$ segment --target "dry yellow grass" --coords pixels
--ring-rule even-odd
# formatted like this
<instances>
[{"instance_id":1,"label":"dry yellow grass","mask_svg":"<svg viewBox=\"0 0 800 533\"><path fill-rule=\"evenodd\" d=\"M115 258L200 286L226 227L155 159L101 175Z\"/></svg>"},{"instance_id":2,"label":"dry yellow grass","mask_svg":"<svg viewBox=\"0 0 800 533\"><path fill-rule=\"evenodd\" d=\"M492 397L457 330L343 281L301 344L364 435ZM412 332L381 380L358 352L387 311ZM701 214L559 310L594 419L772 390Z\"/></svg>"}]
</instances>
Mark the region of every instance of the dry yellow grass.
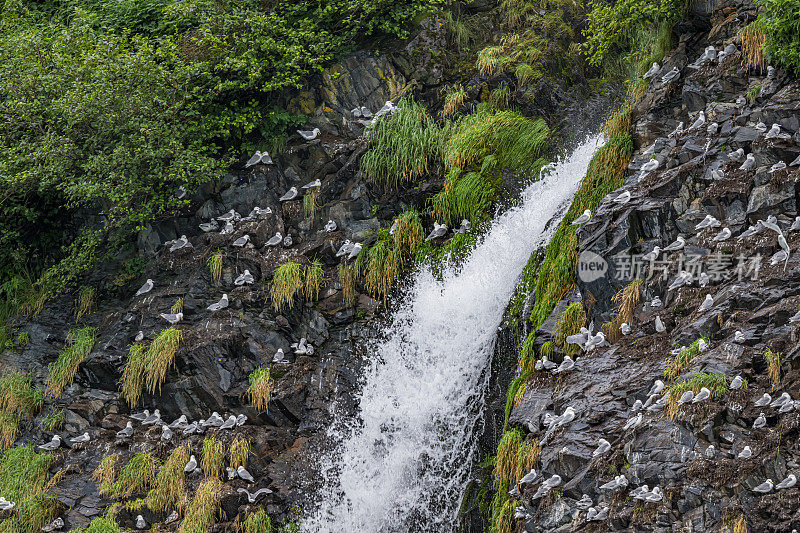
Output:
<instances>
[{"instance_id":1,"label":"dry yellow grass","mask_svg":"<svg viewBox=\"0 0 800 533\"><path fill-rule=\"evenodd\" d=\"M165 512L175 508L179 513L184 511L187 503L184 488L185 475L183 470L189 459L189 444L187 443L176 448L159 471L156 477L153 489L149 491L145 499L147 507L155 511Z\"/></svg>"},{"instance_id":2,"label":"dry yellow grass","mask_svg":"<svg viewBox=\"0 0 800 533\"><path fill-rule=\"evenodd\" d=\"M223 445L218 439L211 437L203 440L203 448L201 462L201 467L203 472L207 478L221 479L223 459Z\"/></svg>"},{"instance_id":3,"label":"dry yellow grass","mask_svg":"<svg viewBox=\"0 0 800 533\"><path fill-rule=\"evenodd\" d=\"M240 466L246 467L251 449L250 440L237 436L231 444L229 456L229 467L235 470Z\"/></svg>"},{"instance_id":4,"label":"dry yellow grass","mask_svg":"<svg viewBox=\"0 0 800 533\"><path fill-rule=\"evenodd\" d=\"M271 397L274 385L270 375L270 371L269 367L258 367L250 374L249 379L250 384L247 393L255 408L261 411L267 411Z\"/></svg>"},{"instance_id":5,"label":"dry yellow grass","mask_svg":"<svg viewBox=\"0 0 800 533\"><path fill-rule=\"evenodd\" d=\"M640 288L643 282L643 279L635 279L612 297L612 301L617 305L617 313L614 319L605 326L607 338L612 342L616 341L621 335L620 326L624 323L630 324L634 311L640 300L641 295Z\"/></svg>"},{"instance_id":6,"label":"dry yellow grass","mask_svg":"<svg viewBox=\"0 0 800 533\"><path fill-rule=\"evenodd\" d=\"M181 523L178 529L178 533L207 533L211 528L214 522L214 517L217 510L222 493L222 484L217 478L207 478L199 487L194 498L189 505L184 519Z\"/></svg>"},{"instance_id":7,"label":"dry yellow grass","mask_svg":"<svg viewBox=\"0 0 800 533\"><path fill-rule=\"evenodd\" d=\"M741 29L739 33L742 45L742 64L746 67L758 68L763 72L766 68L766 61L764 52L764 48L766 43L766 35L764 31L763 26L756 21Z\"/></svg>"},{"instance_id":8,"label":"dry yellow grass","mask_svg":"<svg viewBox=\"0 0 800 533\"><path fill-rule=\"evenodd\" d=\"M116 476L116 463L119 458L118 454L114 453L103 458L96 469L92 472L92 480L98 482L99 486L99 492L101 496L109 496L112 492L112 486Z\"/></svg>"}]
</instances>

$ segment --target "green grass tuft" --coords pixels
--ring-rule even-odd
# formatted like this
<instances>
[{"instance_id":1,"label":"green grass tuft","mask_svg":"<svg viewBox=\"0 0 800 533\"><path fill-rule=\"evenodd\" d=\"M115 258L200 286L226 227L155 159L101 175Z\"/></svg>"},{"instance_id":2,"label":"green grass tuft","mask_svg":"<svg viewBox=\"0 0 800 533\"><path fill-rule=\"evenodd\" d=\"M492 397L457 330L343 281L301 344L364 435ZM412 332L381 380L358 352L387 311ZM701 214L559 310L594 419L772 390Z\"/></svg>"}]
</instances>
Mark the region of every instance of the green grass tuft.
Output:
<instances>
[{"instance_id":1,"label":"green grass tuft","mask_svg":"<svg viewBox=\"0 0 800 533\"><path fill-rule=\"evenodd\" d=\"M181 523L178 529L178 533L207 533L210 529L214 522L214 516L217 510L222 493L222 483L216 478L207 478L199 487L193 499L189 505L184 519Z\"/></svg>"},{"instance_id":2,"label":"green grass tuft","mask_svg":"<svg viewBox=\"0 0 800 533\"><path fill-rule=\"evenodd\" d=\"M210 273L212 282L216 283L220 280L222 272L223 264L225 256L225 252L221 250L217 250L209 256L207 263Z\"/></svg>"},{"instance_id":3,"label":"green grass tuft","mask_svg":"<svg viewBox=\"0 0 800 533\"><path fill-rule=\"evenodd\" d=\"M60 397L65 387L72 383L80 363L84 361L91 351L96 341L96 327L86 327L82 329L71 331L67 337L67 346L55 362L48 365L49 375L45 394Z\"/></svg>"},{"instance_id":4,"label":"green grass tuft","mask_svg":"<svg viewBox=\"0 0 800 533\"><path fill-rule=\"evenodd\" d=\"M48 472L53 460L51 455L45 453L37 454L32 446L20 446L6 450L0 456L0 495L17 505L12 515L0 521L0 533L30 533L40 531L43 526L50 523L55 517L60 503L47 493L60 479L60 475L50 478Z\"/></svg>"},{"instance_id":5,"label":"green grass tuft","mask_svg":"<svg viewBox=\"0 0 800 533\"><path fill-rule=\"evenodd\" d=\"M676 356L667 359L665 364L664 375L668 380L674 380L690 363L696 356L700 354L699 343L701 339L708 343L709 341L708 337L704 337L698 339L688 346L682 348Z\"/></svg>"},{"instance_id":6,"label":"green grass tuft","mask_svg":"<svg viewBox=\"0 0 800 533\"><path fill-rule=\"evenodd\" d=\"M75 307L76 321L80 319L84 315L90 313L95 303L96 291L93 287L80 287L76 301Z\"/></svg>"},{"instance_id":7,"label":"green grass tuft","mask_svg":"<svg viewBox=\"0 0 800 533\"><path fill-rule=\"evenodd\" d=\"M120 381L122 396L129 405L136 406L144 389L152 394L160 390L168 369L172 365L182 337L182 331L174 328L168 328L160 333L153 341L149 347L144 344L134 344L129 347L128 359Z\"/></svg>"},{"instance_id":8,"label":"green grass tuft","mask_svg":"<svg viewBox=\"0 0 800 533\"><path fill-rule=\"evenodd\" d=\"M295 295L300 294L303 289L303 285L301 266L298 262L289 261L277 267L274 273L271 288L271 297L273 309L277 312L292 306Z\"/></svg>"},{"instance_id":9,"label":"green grass tuft","mask_svg":"<svg viewBox=\"0 0 800 533\"><path fill-rule=\"evenodd\" d=\"M255 369L249 376L249 387L247 393L253 406L258 410L266 412L268 408L274 386L274 384L270 376L270 368L261 366Z\"/></svg>"},{"instance_id":10,"label":"green grass tuft","mask_svg":"<svg viewBox=\"0 0 800 533\"><path fill-rule=\"evenodd\" d=\"M271 520L264 509L262 507L256 511L249 514L245 520L238 525L238 533L273 533L273 528Z\"/></svg>"},{"instance_id":11,"label":"green grass tuft","mask_svg":"<svg viewBox=\"0 0 800 533\"><path fill-rule=\"evenodd\" d=\"M201 462L201 467L204 474L207 478L221 479L223 468L223 444L216 438L214 437L204 438Z\"/></svg>"},{"instance_id":12,"label":"green grass tuft","mask_svg":"<svg viewBox=\"0 0 800 533\"><path fill-rule=\"evenodd\" d=\"M117 498L128 498L145 490L153 481L155 477L158 464L157 459L147 452L139 452L132 457L129 462L120 469L119 473L110 488L110 496Z\"/></svg>"},{"instance_id":13,"label":"green grass tuft","mask_svg":"<svg viewBox=\"0 0 800 533\"><path fill-rule=\"evenodd\" d=\"M305 298L308 301L316 300L320 289L325 280L324 271L322 265L318 260L315 260L305 267L304 276L304 290L303 290Z\"/></svg>"},{"instance_id":14,"label":"green grass tuft","mask_svg":"<svg viewBox=\"0 0 800 533\"><path fill-rule=\"evenodd\" d=\"M240 466L246 467L251 451L251 445L249 440L245 438L237 436L231 444L229 454L229 467L235 470Z\"/></svg>"},{"instance_id":15,"label":"green grass tuft","mask_svg":"<svg viewBox=\"0 0 800 533\"><path fill-rule=\"evenodd\" d=\"M355 304L356 296L355 286L356 284L356 274L353 267L345 264L340 264L338 270L339 282L342 287L342 293L343 303L345 307L351 307Z\"/></svg>"},{"instance_id":16,"label":"green grass tuft","mask_svg":"<svg viewBox=\"0 0 800 533\"><path fill-rule=\"evenodd\" d=\"M108 497L114 494L114 482L116 478L116 465L120 455L114 453L103 458L96 469L92 472L92 480L96 481L99 485L99 493L101 496Z\"/></svg>"},{"instance_id":17,"label":"green grass tuft","mask_svg":"<svg viewBox=\"0 0 800 533\"><path fill-rule=\"evenodd\" d=\"M72 533L124 533L125 531L122 527L118 525L113 517L114 516L107 516L95 517L86 528L78 528L72 531Z\"/></svg>"},{"instance_id":18,"label":"green grass tuft","mask_svg":"<svg viewBox=\"0 0 800 533\"><path fill-rule=\"evenodd\" d=\"M178 447L173 451L156 476L153 489L149 491L145 499L146 506L150 509L157 512L165 512L174 509L181 513L185 510L187 503L184 488L185 475L183 470L190 456L188 443Z\"/></svg>"},{"instance_id":19,"label":"green grass tuft","mask_svg":"<svg viewBox=\"0 0 800 533\"><path fill-rule=\"evenodd\" d=\"M697 394L703 386L707 388L711 391L711 397L715 399L723 396L728 390L728 382L724 375L720 373L707 373L701 372L694 376L672 384L667 387L665 394L667 397L666 411L670 419L674 419L678 409L678 401L683 393L690 390ZM742 387L747 387L745 383Z\"/></svg>"},{"instance_id":20,"label":"green grass tuft","mask_svg":"<svg viewBox=\"0 0 800 533\"><path fill-rule=\"evenodd\" d=\"M413 100L403 98L398 104L397 109L391 117L385 117L378 121L372 131L371 149L362 157L362 167L371 180L394 186L417 180L427 173L440 157L440 142L441 130L425 108Z\"/></svg>"},{"instance_id":21,"label":"green grass tuft","mask_svg":"<svg viewBox=\"0 0 800 533\"><path fill-rule=\"evenodd\" d=\"M770 348L766 348L763 357L768 367L768 374L773 386L773 390L780 386L781 376L781 356L778 352L773 352Z\"/></svg>"},{"instance_id":22,"label":"green grass tuft","mask_svg":"<svg viewBox=\"0 0 800 533\"><path fill-rule=\"evenodd\" d=\"M8 448L14 443L18 430L20 418L25 414L33 414L41 408L44 400L43 395L39 389L33 386L31 378L17 371L11 371L0 377L0 449Z\"/></svg>"},{"instance_id":23,"label":"green grass tuft","mask_svg":"<svg viewBox=\"0 0 800 533\"><path fill-rule=\"evenodd\" d=\"M558 319L555 330L555 343L563 349L567 355L572 355L579 350L579 346L574 344L567 345L566 341L566 337L577 333L586 325L587 317L586 313L581 302L574 302L567 307Z\"/></svg>"}]
</instances>

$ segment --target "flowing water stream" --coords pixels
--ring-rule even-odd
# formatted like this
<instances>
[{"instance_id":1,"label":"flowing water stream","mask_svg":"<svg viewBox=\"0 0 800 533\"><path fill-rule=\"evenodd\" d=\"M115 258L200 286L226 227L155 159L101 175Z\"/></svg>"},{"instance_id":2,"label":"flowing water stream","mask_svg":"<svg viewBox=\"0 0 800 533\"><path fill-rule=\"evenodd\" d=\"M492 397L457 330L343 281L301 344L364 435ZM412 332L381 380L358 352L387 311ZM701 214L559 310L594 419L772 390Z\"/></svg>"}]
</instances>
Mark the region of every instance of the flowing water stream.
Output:
<instances>
[{"instance_id":1,"label":"flowing water stream","mask_svg":"<svg viewBox=\"0 0 800 533\"><path fill-rule=\"evenodd\" d=\"M359 417L331 430L331 436L339 445L321 461L323 485L316 507L303 522L304 531L318 533L454 532L459 504L475 461L475 438L479 432L495 339L506 306L512 296L518 278L532 251L548 241L557 224L548 222L563 215L599 143L600 136L591 136L555 165L550 172L524 190L519 205L501 214L462 265L445 273L441 280L426 270L419 271L375 346L362 378L362 388L358 397Z\"/></svg>"}]
</instances>

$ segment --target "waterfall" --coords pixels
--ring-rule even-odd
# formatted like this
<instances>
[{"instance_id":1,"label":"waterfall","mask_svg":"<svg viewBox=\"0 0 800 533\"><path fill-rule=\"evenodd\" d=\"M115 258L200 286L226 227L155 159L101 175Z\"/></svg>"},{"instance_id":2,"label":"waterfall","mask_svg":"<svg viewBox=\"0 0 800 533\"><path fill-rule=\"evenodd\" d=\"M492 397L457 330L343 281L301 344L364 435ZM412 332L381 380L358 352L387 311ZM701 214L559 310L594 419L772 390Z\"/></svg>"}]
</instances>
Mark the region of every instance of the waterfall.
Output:
<instances>
[{"instance_id":1,"label":"waterfall","mask_svg":"<svg viewBox=\"0 0 800 533\"><path fill-rule=\"evenodd\" d=\"M329 433L339 446L321 461L323 485L315 509L305 509L308 515L303 522L304 531L317 533L454 532L459 503L475 460L475 438L480 425L496 333L519 276L533 250L547 242L558 224L548 224L554 217L560 219L573 196L601 139L593 135L523 192L519 205L501 214L461 266L447 271L441 280L425 269L417 272L409 290L401 300L380 340L375 342L363 375L358 418Z\"/></svg>"}]
</instances>

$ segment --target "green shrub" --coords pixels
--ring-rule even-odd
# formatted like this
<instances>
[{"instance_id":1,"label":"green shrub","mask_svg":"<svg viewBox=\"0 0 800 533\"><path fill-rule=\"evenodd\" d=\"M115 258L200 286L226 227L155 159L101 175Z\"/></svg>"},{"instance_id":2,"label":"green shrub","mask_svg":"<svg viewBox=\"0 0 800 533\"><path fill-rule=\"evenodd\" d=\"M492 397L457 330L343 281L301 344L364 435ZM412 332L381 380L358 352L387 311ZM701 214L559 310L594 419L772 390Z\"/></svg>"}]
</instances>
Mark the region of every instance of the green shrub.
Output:
<instances>
[{"instance_id":1,"label":"green shrub","mask_svg":"<svg viewBox=\"0 0 800 533\"><path fill-rule=\"evenodd\" d=\"M587 27L584 33L586 39L585 46L590 63L598 65L609 55L630 48L631 38L639 27L657 27L662 21L675 22L683 15L687 0L619 0L612 4L602 0L591 0L591 10L587 16Z\"/></svg>"},{"instance_id":2,"label":"green shrub","mask_svg":"<svg viewBox=\"0 0 800 533\"><path fill-rule=\"evenodd\" d=\"M797 74L800 74L800 0L757 0L762 9L756 22L764 36L764 51L771 62Z\"/></svg>"}]
</instances>

